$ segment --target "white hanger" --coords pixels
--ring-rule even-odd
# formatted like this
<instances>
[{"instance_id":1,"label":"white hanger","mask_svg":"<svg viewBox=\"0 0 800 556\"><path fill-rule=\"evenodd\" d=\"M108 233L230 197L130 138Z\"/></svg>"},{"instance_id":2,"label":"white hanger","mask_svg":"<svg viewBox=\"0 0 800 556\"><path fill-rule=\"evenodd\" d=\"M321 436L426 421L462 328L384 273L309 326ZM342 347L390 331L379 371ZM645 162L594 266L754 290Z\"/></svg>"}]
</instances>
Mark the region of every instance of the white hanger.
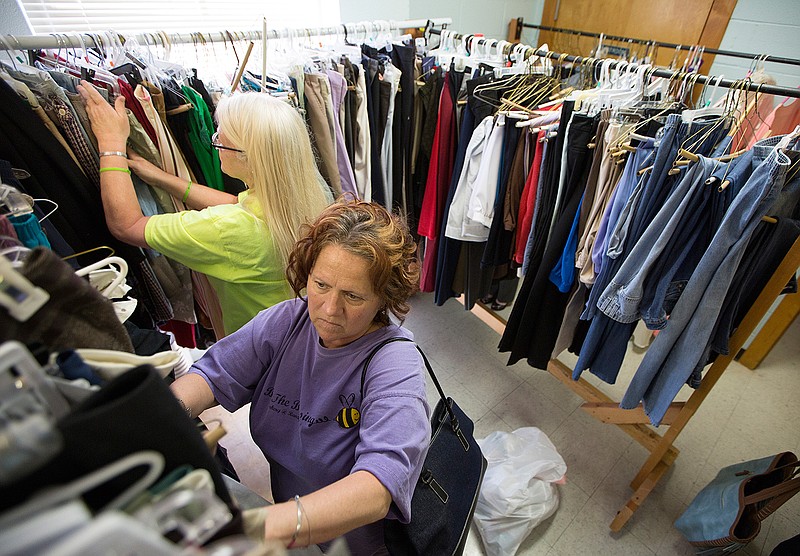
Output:
<instances>
[{"instance_id":1,"label":"white hanger","mask_svg":"<svg viewBox=\"0 0 800 556\"><path fill-rule=\"evenodd\" d=\"M123 283L127 275L128 270L128 266L126 261L120 257L112 256L103 259L97 262L77 270L75 273L79 276L85 276L93 271L115 265L119 266L118 276L101 292L106 298L113 293L115 289Z\"/></svg>"},{"instance_id":2,"label":"white hanger","mask_svg":"<svg viewBox=\"0 0 800 556\"><path fill-rule=\"evenodd\" d=\"M791 143L800 136L800 125L797 125L794 130L790 133L781 138L775 148L782 150L788 148Z\"/></svg>"},{"instance_id":3,"label":"white hanger","mask_svg":"<svg viewBox=\"0 0 800 556\"><path fill-rule=\"evenodd\" d=\"M5 387L8 383L14 384L13 388L3 388L3 397L0 401L0 405L5 405L13 397L25 394L29 394L32 398L26 405L33 403L49 417L58 419L66 415L70 410L69 405L53 384L48 376L25 346L17 341L8 341L0 344L0 374ZM25 405L16 407L17 413Z\"/></svg>"},{"instance_id":4,"label":"white hanger","mask_svg":"<svg viewBox=\"0 0 800 556\"><path fill-rule=\"evenodd\" d=\"M689 124L700 118L711 116L721 116L725 114L726 110L725 106L721 106L717 107L713 106L707 106L692 110L684 110L681 114L682 122ZM716 91L723 76L721 74L717 79L716 84L712 93L712 98Z\"/></svg>"},{"instance_id":5,"label":"white hanger","mask_svg":"<svg viewBox=\"0 0 800 556\"><path fill-rule=\"evenodd\" d=\"M132 485L108 503L102 510L111 510L121 508L154 482L161 474L164 467L164 456L152 450L146 450L133 453L71 482L66 484L48 489L36 495L23 504L3 514L0 518L0 528L4 529L29 516L62 503L81 496L85 493L120 475L140 466L147 466L147 472Z\"/></svg>"}]
</instances>

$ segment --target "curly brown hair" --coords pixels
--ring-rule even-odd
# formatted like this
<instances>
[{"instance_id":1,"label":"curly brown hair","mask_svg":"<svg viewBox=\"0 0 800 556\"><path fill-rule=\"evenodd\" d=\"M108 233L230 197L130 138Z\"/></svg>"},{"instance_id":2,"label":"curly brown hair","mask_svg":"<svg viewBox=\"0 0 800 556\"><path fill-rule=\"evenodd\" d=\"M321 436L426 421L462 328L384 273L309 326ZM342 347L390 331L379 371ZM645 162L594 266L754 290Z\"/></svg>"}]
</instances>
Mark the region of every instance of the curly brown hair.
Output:
<instances>
[{"instance_id":1,"label":"curly brown hair","mask_svg":"<svg viewBox=\"0 0 800 556\"><path fill-rule=\"evenodd\" d=\"M377 204L363 201L341 200L327 207L312 224L302 227L302 236L296 243L290 255L286 275L290 285L298 298L306 287L309 275L321 251L328 245L336 245L355 255L362 257L369 263L371 283L374 291L382 298L383 304L375 319L385 325L389 323L388 311L392 313L402 322L410 308L407 303L408 298L418 290L419 267L416 255L416 246L404 220Z\"/></svg>"}]
</instances>

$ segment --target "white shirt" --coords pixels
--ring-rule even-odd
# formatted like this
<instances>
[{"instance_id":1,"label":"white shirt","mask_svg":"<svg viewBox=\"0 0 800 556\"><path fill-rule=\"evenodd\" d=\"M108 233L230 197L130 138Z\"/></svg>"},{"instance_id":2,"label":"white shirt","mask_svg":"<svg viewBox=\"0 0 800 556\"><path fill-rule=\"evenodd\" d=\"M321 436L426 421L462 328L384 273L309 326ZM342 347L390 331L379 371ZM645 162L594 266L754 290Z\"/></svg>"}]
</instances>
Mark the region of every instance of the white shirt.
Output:
<instances>
[{"instance_id":1,"label":"white shirt","mask_svg":"<svg viewBox=\"0 0 800 556\"><path fill-rule=\"evenodd\" d=\"M468 144L465 154L465 160L447 216L445 232L446 237L463 241L481 242L488 237L488 229L483 233L484 226L477 222L471 221L467 216L467 209L479 171L487 142L493 127L493 116L487 116L476 127Z\"/></svg>"}]
</instances>

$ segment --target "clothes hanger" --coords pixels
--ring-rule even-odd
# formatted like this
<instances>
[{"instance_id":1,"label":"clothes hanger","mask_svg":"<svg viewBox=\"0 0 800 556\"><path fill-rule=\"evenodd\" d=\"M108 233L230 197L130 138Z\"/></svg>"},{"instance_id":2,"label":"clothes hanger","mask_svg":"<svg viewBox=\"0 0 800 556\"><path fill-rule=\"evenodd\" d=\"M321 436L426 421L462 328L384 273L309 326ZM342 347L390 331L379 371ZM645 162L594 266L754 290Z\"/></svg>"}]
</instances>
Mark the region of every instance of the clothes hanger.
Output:
<instances>
[{"instance_id":1,"label":"clothes hanger","mask_svg":"<svg viewBox=\"0 0 800 556\"><path fill-rule=\"evenodd\" d=\"M497 81L498 85L506 85L501 88L506 89L501 95L499 107L501 110L510 107L529 114L534 114L537 106L552 93L560 88L560 77L528 72L514 76L505 81ZM533 61L530 56L525 61L526 66L530 71ZM558 62L562 62L566 54L563 54ZM483 89L488 91L490 85ZM519 52L524 56L526 52Z\"/></svg>"},{"instance_id":2,"label":"clothes hanger","mask_svg":"<svg viewBox=\"0 0 800 556\"><path fill-rule=\"evenodd\" d=\"M106 246L100 246L92 248L61 258L65 261L92 253L103 251L108 251L107 257L110 257L114 255L115 251L112 247Z\"/></svg>"},{"instance_id":3,"label":"clothes hanger","mask_svg":"<svg viewBox=\"0 0 800 556\"><path fill-rule=\"evenodd\" d=\"M33 212L33 207L30 202L28 197L23 194L16 188L10 185L0 182L0 213L12 216L17 216Z\"/></svg>"},{"instance_id":4,"label":"clothes hanger","mask_svg":"<svg viewBox=\"0 0 800 556\"><path fill-rule=\"evenodd\" d=\"M702 127L687 137L682 143L678 151L678 157L673 165L675 167L687 164L689 162L678 163L682 161L693 161L694 157L687 156L693 154L693 150L704 142L711 134L715 132L720 125L725 125L727 118L727 114L723 113L717 115L719 116L712 126L704 130ZM695 82L697 74L692 74L688 77ZM696 118L690 121L696 121Z\"/></svg>"},{"instance_id":5,"label":"clothes hanger","mask_svg":"<svg viewBox=\"0 0 800 556\"><path fill-rule=\"evenodd\" d=\"M119 94L119 87L117 81L117 76L111 73L102 65L104 58L96 53L101 51L96 45L103 45L103 40L96 35L86 34L95 41L95 52L88 48L81 35L77 37L83 48L83 55L79 56L74 52L70 55L77 47L70 47L69 36L65 34L50 33L58 43L57 50L39 50L36 58L38 63L52 71L58 71L66 73L74 77L78 77L103 88L115 94ZM95 62L90 59L90 53L98 60Z\"/></svg>"},{"instance_id":6,"label":"clothes hanger","mask_svg":"<svg viewBox=\"0 0 800 556\"><path fill-rule=\"evenodd\" d=\"M610 151L616 151L620 149L624 143L628 142L638 130L665 115L672 110L672 105L667 105L651 116L644 119L637 123L629 129L620 134L616 141L608 147ZM639 175L641 175L653 166L639 170ZM644 79L648 79L646 76L648 72L646 70Z\"/></svg>"},{"instance_id":7,"label":"clothes hanger","mask_svg":"<svg viewBox=\"0 0 800 556\"><path fill-rule=\"evenodd\" d=\"M2 236L7 242L12 244L0 250L0 258L3 258L10 263L12 268L21 268L31 251L29 248L24 245L17 239L12 238L8 236Z\"/></svg>"},{"instance_id":8,"label":"clothes hanger","mask_svg":"<svg viewBox=\"0 0 800 556\"><path fill-rule=\"evenodd\" d=\"M786 150L790 145L794 141L800 137L800 125L797 125L794 130L780 139L775 148L782 150Z\"/></svg>"},{"instance_id":9,"label":"clothes hanger","mask_svg":"<svg viewBox=\"0 0 800 556\"><path fill-rule=\"evenodd\" d=\"M81 268L75 271L76 276L86 276L93 272L101 269L112 268L117 275L115 279L101 292L104 297L108 297L125 281L128 271L128 265L126 261L119 257L111 256L89 265ZM112 265L117 265L119 270L113 269Z\"/></svg>"},{"instance_id":10,"label":"clothes hanger","mask_svg":"<svg viewBox=\"0 0 800 556\"><path fill-rule=\"evenodd\" d=\"M153 483L160 476L164 466L164 457L155 451L145 450L128 455L66 484L52 487L40 492L21 505L12 509L0 516L0 528L6 528L44 510L79 497L113 479L138 467L146 467L145 474L104 506L100 512L121 508Z\"/></svg>"}]
</instances>

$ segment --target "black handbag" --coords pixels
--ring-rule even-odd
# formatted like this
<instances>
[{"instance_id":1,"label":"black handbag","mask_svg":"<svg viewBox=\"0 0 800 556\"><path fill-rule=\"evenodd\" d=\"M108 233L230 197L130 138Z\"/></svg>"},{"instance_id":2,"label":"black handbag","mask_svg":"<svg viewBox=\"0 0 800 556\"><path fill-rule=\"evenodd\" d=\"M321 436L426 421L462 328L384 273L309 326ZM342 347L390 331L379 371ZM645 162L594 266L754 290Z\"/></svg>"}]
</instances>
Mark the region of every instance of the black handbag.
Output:
<instances>
[{"instance_id":1,"label":"black handbag","mask_svg":"<svg viewBox=\"0 0 800 556\"><path fill-rule=\"evenodd\" d=\"M384 520L385 543L390 554L407 556L412 555L461 555L465 545L487 463L473 436L474 424L452 398L446 397L425 354L415 345L422 357L429 374L439 394L440 398L433 412L431 423L432 429L431 439L420 477L415 487L411 503L411 522L404 525L397 520ZM362 399L367 366L377 351L387 344L396 341L413 341L399 337L386 340L374 348L364 363L361 382Z\"/></svg>"}]
</instances>

